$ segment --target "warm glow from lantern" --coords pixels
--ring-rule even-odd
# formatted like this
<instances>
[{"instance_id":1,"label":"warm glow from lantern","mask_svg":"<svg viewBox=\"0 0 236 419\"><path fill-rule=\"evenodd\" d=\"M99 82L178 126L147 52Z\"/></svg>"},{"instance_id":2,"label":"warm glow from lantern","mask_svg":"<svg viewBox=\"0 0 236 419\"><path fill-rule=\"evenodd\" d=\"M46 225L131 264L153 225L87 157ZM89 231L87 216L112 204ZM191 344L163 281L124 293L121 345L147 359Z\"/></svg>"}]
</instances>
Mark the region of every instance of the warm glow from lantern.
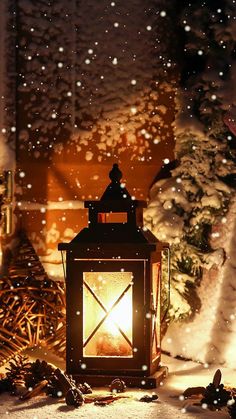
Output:
<instances>
[{"instance_id":1,"label":"warm glow from lantern","mask_svg":"<svg viewBox=\"0 0 236 419\"><path fill-rule=\"evenodd\" d=\"M130 304L130 300L129 296L125 295L124 296L119 304L111 310L106 323L107 331L115 336L119 336L120 332L118 328L119 326L123 331L123 332L129 336L132 332L132 305Z\"/></svg>"},{"instance_id":2,"label":"warm glow from lantern","mask_svg":"<svg viewBox=\"0 0 236 419\"><path fill-rule=\"evenodd\" d=\"M133 357L132 345L133 335L132 324L133 316L132 287L133 285L131 272L84 272L83 299L83 328L84 356L121 357Z\"/></svg>"}]
</instances>

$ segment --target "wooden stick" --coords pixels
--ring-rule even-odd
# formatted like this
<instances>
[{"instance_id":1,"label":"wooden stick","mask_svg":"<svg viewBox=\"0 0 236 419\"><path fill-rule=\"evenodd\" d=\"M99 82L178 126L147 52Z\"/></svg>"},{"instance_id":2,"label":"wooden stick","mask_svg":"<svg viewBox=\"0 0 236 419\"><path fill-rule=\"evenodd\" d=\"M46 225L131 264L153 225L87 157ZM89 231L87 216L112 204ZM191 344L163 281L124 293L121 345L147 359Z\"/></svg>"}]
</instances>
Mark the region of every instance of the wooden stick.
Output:
<instances>
[{"instance_id":1,"label":"wooden stick","mask_svg":"<svg viewBox=\"0 0 236 419\"><path fill-rule=\"evenodd\" d=\"M12 332L7 329L3 328L0 325L0 332L1 332L10 336L14 336L16 334ZM26 339L19 336L18 335L18 339L27 344L30 342Z\"/></svg>"},{"instance_id":2,"label":"wooden stick","mask_svg":"<svg viewBox=\"0 0 236 419\"><path fill-rule=\"evenodd\" d=\"M34 387L33 390L29 390L24 394L20 397L20 400L27 400L39 395L41 393L48 383L48 380L43 380Z\"/></svg>"},{"instance_id":3,"label":"wooden stick","mask_svg":"<svg viewBox=\"0 0 236 419\"><path fill-rule=\"evenodd\" d=\"M105 402L109 402L107 403L124 398L130 398L130 396L126 396L110 395L103 395L85 395L84 398L84 402L87 403L91 403L98 402L96 403Z\"/></svg>"},{"instance_id":4,"label":"wooden stick","mask_svg":"<svg viewBox=\"0 0 236 419\"><path fill-rule=\"evenodd\" d=\"M70 382L67 378L65 374L58 368L53 372L59 381L61 385L64 392L65 393L67 393L68 390L72 388L72 386Z\"/></svg>"},{"instance_id":5,"label":"wooden stick","mask_svg":"<svg viewBox=\"0 0 236 419\"><path fill-rule=\"evenodd\" d=\"M37 326L35 337L35 344L37 345L39 340L40 330L41 321L41 317L38 317L38 321Z\"/></svg>"},{"instance_id":6,"label":"wooden stick","mask_svg":"<svg viewBox=\"0 0 236 419\"><path fill-rule=\"evenodd\" d=\"M25 324L27 325L29 340L29 341L32 346L33 341L32 343L32 338L31 329L29 323Z\"/></svg>"},{"instance_id":7,"label":"wooden stick","mask_svg":"<svg viewBox=\"0 0 236 419\"><path fill-rule=\"evenodd\" d=\"M13 341L13 338L10 340L1 335L0 334L1 340L3 340L5 342L9 343L9 345L10 345L16 349L17 351L21 348Z\"/></svg>"}]
</instances>

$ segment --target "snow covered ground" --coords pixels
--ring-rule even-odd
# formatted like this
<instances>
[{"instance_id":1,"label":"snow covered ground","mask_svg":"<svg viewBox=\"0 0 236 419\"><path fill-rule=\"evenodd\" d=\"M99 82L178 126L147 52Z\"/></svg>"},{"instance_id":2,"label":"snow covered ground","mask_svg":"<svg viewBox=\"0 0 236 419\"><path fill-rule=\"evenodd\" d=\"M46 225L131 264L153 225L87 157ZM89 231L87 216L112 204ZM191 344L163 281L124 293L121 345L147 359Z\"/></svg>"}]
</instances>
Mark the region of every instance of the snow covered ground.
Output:
<instances>
[{"instance_id":1,"label":"snow covered ground","mask_svg":"<svg viewBox=\"0 0 236 419\"><path fill-rule=\"evenodd\" d=\"M129 398L117 401L110 405L104 407L87 404L79 408L75 409L68 406L62 400L54 399L44 396L39 396L26 402L20 402L14 397L4 394L0 395L0 417L15 419L21 418L28 419L61 419L66 417L66 419L84 418L89 419L108 419L116 418L121 416L125 419L138 419L136 418L151 419L157 418L166 419L178 419L183 418L187 419L198 418L204 419L213 418L230 418L226 409L219 412L212 412L208 410L204 410L201 406L194 406L188 401L182 401L178 398L184 390L190 386L207 386L212 380L216 366L204 368L204 365L188 361L188 362L177 360L163 355L162 363L168 366L169 370L168 378L164 382L162 386L155 390L159 397L158 402L147 403L143 403L138 400L141 396L148 393L152 393L152 391L134 390L128 390L123 394L130 397ZM235 371L228 369L221 369L224 384L231 385L235 384ZM47 360L63 368L63 363L47 355ZM99 389L98 392L102 394L106 393L107 389Z\"/></svg>"}]
</instances>

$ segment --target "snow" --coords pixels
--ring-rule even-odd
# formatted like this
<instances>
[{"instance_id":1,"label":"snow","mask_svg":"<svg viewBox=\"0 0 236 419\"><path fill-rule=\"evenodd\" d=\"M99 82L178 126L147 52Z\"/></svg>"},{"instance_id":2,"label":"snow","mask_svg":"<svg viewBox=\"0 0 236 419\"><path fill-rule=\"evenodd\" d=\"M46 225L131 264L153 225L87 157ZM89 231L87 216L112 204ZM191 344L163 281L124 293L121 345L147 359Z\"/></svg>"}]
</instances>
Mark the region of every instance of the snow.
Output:
<instances>
[{"instance_id":1,"label":"snow","mask_svg":"<svg viewBox=\"0 0 236 419\"><path fill-rule=\"evenodd\" d=\"M20 38L20 60L24 61L24 77L20 81L19 92L22 98L25 124L20 133L20 149L31 152L37 159L48 154L51 146L54 153L63 154L68 144L82 154L86 162L103 161L107 157L131 150L130 160L148 158L152 144L166 139L165 135L160 135L160 129L168 127L167 108L162 102L162 93L174 94L173 81L162 68L169 66L168 43L156 42L155 26L157 17L168 19L168 11L162 10L151 14L144 1L132 0L123 4L101 0L94 6L94 0L83 0L77 9L75 0L67 3L66 14L64 2L58 1L53 5L44 1L36 2L21 0L19 4L19 17L25 37ZM207 133L203 123L193 115L193 96L197 91L182 92L181 100L177 99L178 114L175 122L176 142L176 155L181 161L181 166L172 172L172 177L153 186L150 203L146 213L146 222L159 239L176 246L183 240L183 231L186 214L196 209L188 225L194 229L203 221L213 221L209 209L220 210L232 192L219 178L235 172L235 163L225 158L227 148L224 141L215 141L210 137L213 129ZM179 354L203 361L221 363L234 367L235 330L235 305L236 299L233 281L235 270L235 207L233 203L224 226L215 225L215 235L220 230L220 237L211 235L215 251L210 256L199 252L194 254L197 269L203 262L206 269L198 291L201 307L191 322L171 324L164 341L164 348L174 355ZM222 79L214 58L210 53L204 74L195 80L195 87L202 83L205 87L206 114L212 115L212 110L228 111L224 123L235 133L235 72L235 64L229 56L230 70L226 79ZM14 168L14 140L15 124L9 120L4 109L8 107L6 91L6 46L7 1L0 1L0 55L5 58L0 64L0 171ZM45 254L42 261L50 276L59 279L63 276L60 255L56 250L46 248L48 244L56 244L60 234L57 225L53 224L49 230L43 229L45 242L35 232L31 235L36 251L44 250ZM172 297L179 314L190 312L190 306L179 297L186 291L185 284L188 275L181 274ZM27 203L23 201L21 205L23 210L82 208L82 202L49 202L45 205ZM188 24L184 24L185 32L204 38L202 31L197 29L194 21L202 12L195 9L195 14L188 16ZM201 48L190 40L187 47L198 51L198 55L205 55L204 42ZM225 32L222 36L221 26L214 25L217 40L227 41ZM235 40L235 21L228 22L228 32ZM63 235L69 241L76 233L71 229L65 228ZM197 181L197 185L186 178L182 179L183 169ZM214 154L214 167L212 170L213 159L206 159L203 150ZM193 247L182 248L192 256ZM160 40L165 34L164 25L160 30ZM135 19L129 18L135 9ZM29 143L33 131L36 137ZM204 196L197 196L200 188ZM212 88L207 91L207 84L212 84ZM156 61L152 60L154 55L160 59ZM183 209L184 215L175 210ZM64 121L62 129L58 121ZM57 80L56 85L52 85L52 80ZM51 84L50 90L44 88ZM44 14L39 9L43 6ZM150 8L154 3L150 0ZM60 31L63 23L64 31Z\"/></svg>"},{"instance_id":2,"label":"snow","mask_svg":"<svg viewBox=\"0 0 236 419\"><path fill-rule=\"evenodd\" d=\"M169 113L162 97L163 93L173 93L173 77L168 70L170 47L166 41L165 28L168 17L162 18L158 13L162 2L132 0L127 3L118 2L113 5L105 0L101 0L94 5L94 0L81 0L78 6L75 0L66 3L61 0L53 4L42 1L34 2L23 0L19 2L19 21L24 33L20 39L19 55L22 63L22 73L19 88L26 125L20 127L21 149L31 151L35 158L53 153L62 154L69 146L77 150L86 161L104 161L108 155L119 156L129 148L131 160L149 159L153 141L161 128L166 128ZM160 139L164 140L171 134L165 129ZM158 28L158 40L154 28L161 18L161 23ZM48 152L45 145L50 146ZM41 115L36 120L35 115ZM160 41L165 37L165 42ZM45 88L50 84L50 89Z\"/></svg>"},{"instance_id":3,"label":"snow","mask_svg":"<svg viewBox=\"0 0 236 419\"><path fill-rule=\"evenodd\" d=\"M173 124L176 136L175 155L179 165L171 173L171 177L160 181L153 185L150 192L150 200L145 216L146 224L160 240L165 240L170 243L172 250L172 267L171 278L172 288L170 318L185 317L185 321L176 321L171 323L163 342L163 348L173 355L179 355L196 360L219 363L231 367L235 367L235 325L236 290L234 285L236 248L235 236L236 230L235 218L236 206L235 189L227 185L224 178L236 173L233 145L236 139L231 134L235 135L236 68L233 47L235 40L235 6L231 1L226 1L223 8L226 19L221 21L212 11L210 5L206 3L200 7L196 1L183 7L179 23L186 32L186 42L184 46L186 55L184 65L186 73L176 96L177 116ZM210 248L202 246L205 236L197 233L205 224L212 227ZM204 65L191 68L190 61L192 56L198 55L202 55ZM178 267L183 261L187 262L182 269ZM196 286L190 288L188 281ZM199 278L203 269L203 277ZM229 139L233 143L232 148Z\"/></svg>"},{"instance_id":4,"label":"snow","mask_svg":"<svg viewBox=\"0 0 236 419\"><path fill-rule=\"evenodd\" d=\"M26 419L48 419L51 417L57 419L65 418L72 419L78 417L86 419L90 418L97 419L111 419L119 417L126 419L134 419L138 418L147 419L152 419L158 417L162 419L168 419L172 418L179 419L190 419L197 418L206 419L210 418L215 419L225 419L229 417L226 409L222 409L219 413L204 409L200 406L194 406L187 400L182 402L179 398L185 389L191 386L206 386L211 382L215 371L215 367L204 366L200 364L188 361L181 361L163 355L161 362L169 367L169 375L164 381L162 386L154 390L129 389L123 394L130 398L117 401L110 405L105 407L95 406L92 404L87 404L77 409L68 406L61 400L56 399L51 399L45 396L39 396L28 401L20 402L15 398L6 394L0 395L0 414L1 418L19 419L23 417ZM222 368L223 383L232 386L235 384L233 371L228 369ZM148 403L144 403L137 400L145 394L152 394L153 392L158 394L158 402ZM47 353L43 358L52 363L60 368L64 369L64 364L53 356ZM108 389L94 389L94 392L101 394L107 394ZM32 360L38 356L38 351L30 355Z\"/></svg>"},{"instance_id":5,"label":"snow","mask_svg":"<svg viewBox=\"0 0 236 419\"><path fill-rule=\"evenodd\" d=\"M15 165L15 160L14 149L12 139L11 132L14 132L14 128L9 126L10 123L9 118L9 102L12 95L12 89L10 94L7 87L9 83L9 74L7 74L8 63L6 57L6 53L7 43L9 43L8 35L6 29L6 27L9 22L9 18L7 8L9 6L7 0L2 0L0 3L0 58L1 56L0 65L0 172L6 170L10 170L14 169ZM14 120L10 122L14 124Z\"/></svg>"},{"instance_id":6,"label":"snow","mask_svg":"<svg viewBox=\"0 0 236 419\"><path fill-rule=\"evenodd\" d=\"M5 32L6 28L5 21L4 17L6 16L6 12L5 8L7 3L3 0L0 4L0 56L4 58L5 44ZM0 62L0 125L1 131L4 127L3 121L4 109L4 102L3 98L5 94L4 88L5 74L5 63L3 59L1 59Z\"/></svg>"},{"instance_id":7,"label":"snow","mask_svg":"<svg viewBox=\"0 0 236 419\"><path fill-rule=\"evenodd\" d=\"M203 277L200 285L197 289L197 295L201 304L194 316L183 321L176 321L170 324L163 342L163 348L173 356L179 355L203 362L219 363L234 368L235 364L236 326L236 291L234 283L236 264L236 244L235 240L236 232L236 202L235 195L231 193L231 204L228 212L225 216L222 210L222 218L214 221L211 238L212 253L197 252L190 244L185 250L195 262L196 266L203 263L204 268ZM145 214L145 219L147 224L158 238L174 245L179 244L183 245L183 225L185 215L177 216L175 209L177 203L187 212L193 208L200 208L190 220L190 224L194 228L201 223L202 218L212 220L209 210L211 206L215 209L222 208L222 200L224 195L229 196L231 192L229 187L217 179L216 172L211 173L210 162L200 156L198 147L193 154L182 157L182 166L172 171L172 177L159 181L152 187L150 195L151 200ZM184 293L187 276L180 272L178 277L179 283L174 283L175 279L172 273L172 281L175 285L172 290L171 301L176 309L176 313L180 314L189 310L188 305L179 297L178 292ZM184 165L186 165L188 172L195 176L205 194L200 200L186 201L184 191L190 191L195 195L197 191L196 184L188 183L188 179L183 179L177 183ZM210 140L201 139L209 150L213 147ZM175 258L181 257L181 248L176 251ZM223 166L220 170L227 172L230 168ZM222 161L222 156L218 159Z\"/></svg>"},{"instance_id":8,"label":"snow","mask_svg":"<svg viewBox=\"0 0 236 419\"><path fill-rule=\"evenodd\" d=\"M176 178L170 178L170 179L158 182L158 184L153 186L150 193L150 197L151 199L148 208L145 212L145 221L150 230L161 240L164 241L168 240L169 243L178 243L182 235L183 221L180 216L176 215L175 210L172 203L175 198L185 209L189 208L189 203L184 197L183 193L180 193L182 187L176 183Z\"/></svg>"}]
</instances>

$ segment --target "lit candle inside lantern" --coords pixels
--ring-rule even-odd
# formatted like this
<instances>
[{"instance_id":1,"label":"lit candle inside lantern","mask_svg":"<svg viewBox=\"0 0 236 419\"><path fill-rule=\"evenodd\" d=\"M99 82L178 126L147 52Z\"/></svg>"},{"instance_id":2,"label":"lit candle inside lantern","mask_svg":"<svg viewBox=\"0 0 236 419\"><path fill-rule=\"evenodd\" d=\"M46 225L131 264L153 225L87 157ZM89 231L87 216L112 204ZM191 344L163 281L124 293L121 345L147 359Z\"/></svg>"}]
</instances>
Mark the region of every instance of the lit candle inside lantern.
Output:
<instances>
[{"instance_id":1,"label":"lit candle inside lantern","mask_svg":"<svg viewBox=\"0 0 236 419\"><path fill-rule=\"evenodd\" d=\"M85 273L84 284L84 352L85 356L112 356L116 357L125 356L132 356L132 272L102 272L104 273L93 272Z\"/></svg>"}]
</instances>

